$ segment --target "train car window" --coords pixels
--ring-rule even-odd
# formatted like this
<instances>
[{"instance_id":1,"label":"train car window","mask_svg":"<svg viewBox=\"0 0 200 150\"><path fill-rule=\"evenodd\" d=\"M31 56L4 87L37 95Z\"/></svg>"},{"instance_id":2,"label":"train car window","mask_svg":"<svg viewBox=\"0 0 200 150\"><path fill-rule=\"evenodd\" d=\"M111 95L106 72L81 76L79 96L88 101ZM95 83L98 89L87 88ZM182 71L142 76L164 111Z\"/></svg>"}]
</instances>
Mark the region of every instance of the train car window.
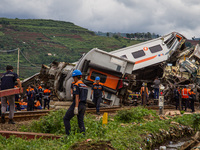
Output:
<instances>
[{"instance_id":1,"label":"train car window","mask_svg":"<svg viewBox=\"0 0 200 150\"><path fill-rule=\"evenodd\" d=\"M127 59L127 56L125 55L123 55L119 57Z\"/></svg>"},{"instance_id":2,"label":"train car window","mask_svg":"<svg viewBox=\"0 0 200 150\"><path fill-rule=\"evenodd\" d=\"M176 39L175 36L172 35L171 37L164 42L170 50L170 48L171 48L174 43Z\"/></svg>"},{"instance_id":3,"label":"train car window","mask_svg":"<svg viewBox=\"0 0 200 150\"><path fill-rule=\"evenodd\" d=\"M143 50L138 50L140 51L134 52L132 54L135 59L137 58L141 58L139 57L145 56L145 54Z\"/></svg>"},{"instance_id":4,"label":"train car window","mask_svg":"<svg viewBox=\"0 0 200 150\"><path fill-rule=\"evenodd\" d=\"M90 78L93 80L95 80L96 76L99 76L100 77L100 81L101 83L105 83L107 78L107 76L103 74L93 71Z\"/></svg>"},{"instance_id":5,"label":"train car window","mask_svg":"<svg viewBox=\"0 0 200 150\"><path fill-rule=\"evenodd\" d=\"M149 47L149 50L152 52L150 53L155 53L163 50L161 46L159 45L155 45L157 46Z\"/></svg>"}]
</instances>

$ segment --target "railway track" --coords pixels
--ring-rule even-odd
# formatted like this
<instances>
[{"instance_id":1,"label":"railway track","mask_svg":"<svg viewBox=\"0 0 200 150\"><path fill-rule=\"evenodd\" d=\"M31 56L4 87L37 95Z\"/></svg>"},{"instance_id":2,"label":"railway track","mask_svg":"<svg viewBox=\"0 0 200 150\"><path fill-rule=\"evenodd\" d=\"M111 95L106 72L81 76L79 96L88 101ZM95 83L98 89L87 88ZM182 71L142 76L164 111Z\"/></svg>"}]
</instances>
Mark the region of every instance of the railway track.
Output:
<instances>
[{"instance_id":1,"label":"railway track","mask_svg":"<svg viewBox=\"0 0 200 150\"><path fill-rule=\"evenodd\" d=\"M47 115L49 112L50 111L44 110L40 111L25 111L15 112L14 117L14 119L17 123L19 121L23 121L35 119L38 119L39 117ZM8 121L9 117L8 119L9 113L7 112L6 111L5 116L6 121Z\"/></svg>"},{"instance_id":2,"label":"railway track","mask_svg":"<svg viewBox=\"0 0 200 150\"><path fill-rule=\"evenodd\" d=\"M49 112L48 110L42 110L40 111L27 111L15 112L14 119L16 122L20 121L24 121L28 120L37 119L42 116L46 116ZM120 110L128 109L127 110L138 106L126 106L124 107L101 107L100 109L100 113L108 112L109 113L114 113ZM96 113L96 108L87 108L86 111L86 113ZM159 107L157 106L147 106L146 108L148 109L159 110ZM172 106L165 106L165 109L173 109L176 107ZM9 114L10 113L6 112L5 117L6 121L8 121L8 118Z\"/></svg>"}]
</instances>

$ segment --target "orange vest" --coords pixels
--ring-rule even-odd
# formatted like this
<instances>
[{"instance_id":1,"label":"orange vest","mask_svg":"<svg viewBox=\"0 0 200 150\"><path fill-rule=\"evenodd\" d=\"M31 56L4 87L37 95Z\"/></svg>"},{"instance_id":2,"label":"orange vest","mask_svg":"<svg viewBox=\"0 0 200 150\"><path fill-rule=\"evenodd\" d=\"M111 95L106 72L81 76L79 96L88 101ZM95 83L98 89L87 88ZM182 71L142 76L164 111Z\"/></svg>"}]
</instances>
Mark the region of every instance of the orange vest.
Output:
<instances>
[{"instance_id":1,"label":"orange vest","mask_svg":"<svg viewBox=\"0 0 200 150\"><path fill-rule=\"evenodd\" d=\"M39 101L38 100L34 106L37 107L41 105Z\"/></svg>"},{"instance_id":2,"label":"orange vest","mask_svg":"<svg viewBox=\"0 0 200 150\"><path fill-rule=\"evenodd\" d=\"M182 88L181 96L182 94L182 98L189 98L189 97L188 93L189 95L188 89L184 88L183 90Z\"/></svg>"}]
</instances>

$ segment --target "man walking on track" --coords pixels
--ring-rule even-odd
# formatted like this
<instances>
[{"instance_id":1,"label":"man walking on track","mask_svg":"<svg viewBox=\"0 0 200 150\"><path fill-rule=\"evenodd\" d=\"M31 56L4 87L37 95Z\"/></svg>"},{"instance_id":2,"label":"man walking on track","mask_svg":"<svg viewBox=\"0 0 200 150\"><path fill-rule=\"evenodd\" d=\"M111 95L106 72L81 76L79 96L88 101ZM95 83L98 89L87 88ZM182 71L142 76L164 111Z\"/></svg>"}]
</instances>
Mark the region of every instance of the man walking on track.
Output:
<instances>
[{"instance_id":1,"label":"man walking on track","mask_svg":"<svg viewBox=\"0 0 200 150\"><path fill-rule=\"evenodd\" d=\"M20 80L17 74L13 72L13 67L9 65L6 68L6 74L5 72L1 78L1 90L11 89L14 88L15 84L15 82L16 80L20 89L21 94L22 92L22 88ZM1 111L2 111L1 118L1 123L5 123L5 114L7 106L7 100L9 103L10 107L9 118L9 122L7 123L11 124L15 124L15 122L13 121L15 106L15 95L8 95L10 96L5 96L1 98L1 108L2 106Z\"/></svg>"},{"instance_id":2,"label":"man walking on track","mask_svg":"<svg viewBox=\"0 0 200 150\"><path fill-rule=\"evenodd\" d=\"M100 77L97 76L95 79L96 82L94 83L92 87L91 94L90 98L92 99L92 94L93 96L93 101L95 104L96 108L96 112L99 116L100 114L100 104L102 100L102 95L103 97L105 96L104 87L102 83L100 83Z\"/></svg>"}]
</instances>

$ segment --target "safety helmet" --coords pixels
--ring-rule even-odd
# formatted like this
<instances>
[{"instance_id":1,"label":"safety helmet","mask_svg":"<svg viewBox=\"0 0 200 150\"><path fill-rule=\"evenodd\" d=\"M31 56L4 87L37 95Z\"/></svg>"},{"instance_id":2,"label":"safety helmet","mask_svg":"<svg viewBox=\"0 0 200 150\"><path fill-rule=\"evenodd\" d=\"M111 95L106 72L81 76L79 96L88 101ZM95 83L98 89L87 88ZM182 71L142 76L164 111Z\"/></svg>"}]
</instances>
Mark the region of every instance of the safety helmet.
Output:
<instances>
[{"instance_id":1,"label":"safety helmet","mask_svg":"<svg viewBox=\"0 0 200 150\"><path fill-rule=\"evenodd\" d=\"M100 77L98 76L94 79L96 80L100 80Z\"/></svg>"},{"instance_id":2,"label":"safety helmet","mask_svg":"<svg viewBox=\"0 0 200 150\"><path fill-rule=\"evenodd\" d=\"M72 77L78 76L82 75L82 74L80 70L74 70L72 74Z\"/></svg>"}]
</instances>

